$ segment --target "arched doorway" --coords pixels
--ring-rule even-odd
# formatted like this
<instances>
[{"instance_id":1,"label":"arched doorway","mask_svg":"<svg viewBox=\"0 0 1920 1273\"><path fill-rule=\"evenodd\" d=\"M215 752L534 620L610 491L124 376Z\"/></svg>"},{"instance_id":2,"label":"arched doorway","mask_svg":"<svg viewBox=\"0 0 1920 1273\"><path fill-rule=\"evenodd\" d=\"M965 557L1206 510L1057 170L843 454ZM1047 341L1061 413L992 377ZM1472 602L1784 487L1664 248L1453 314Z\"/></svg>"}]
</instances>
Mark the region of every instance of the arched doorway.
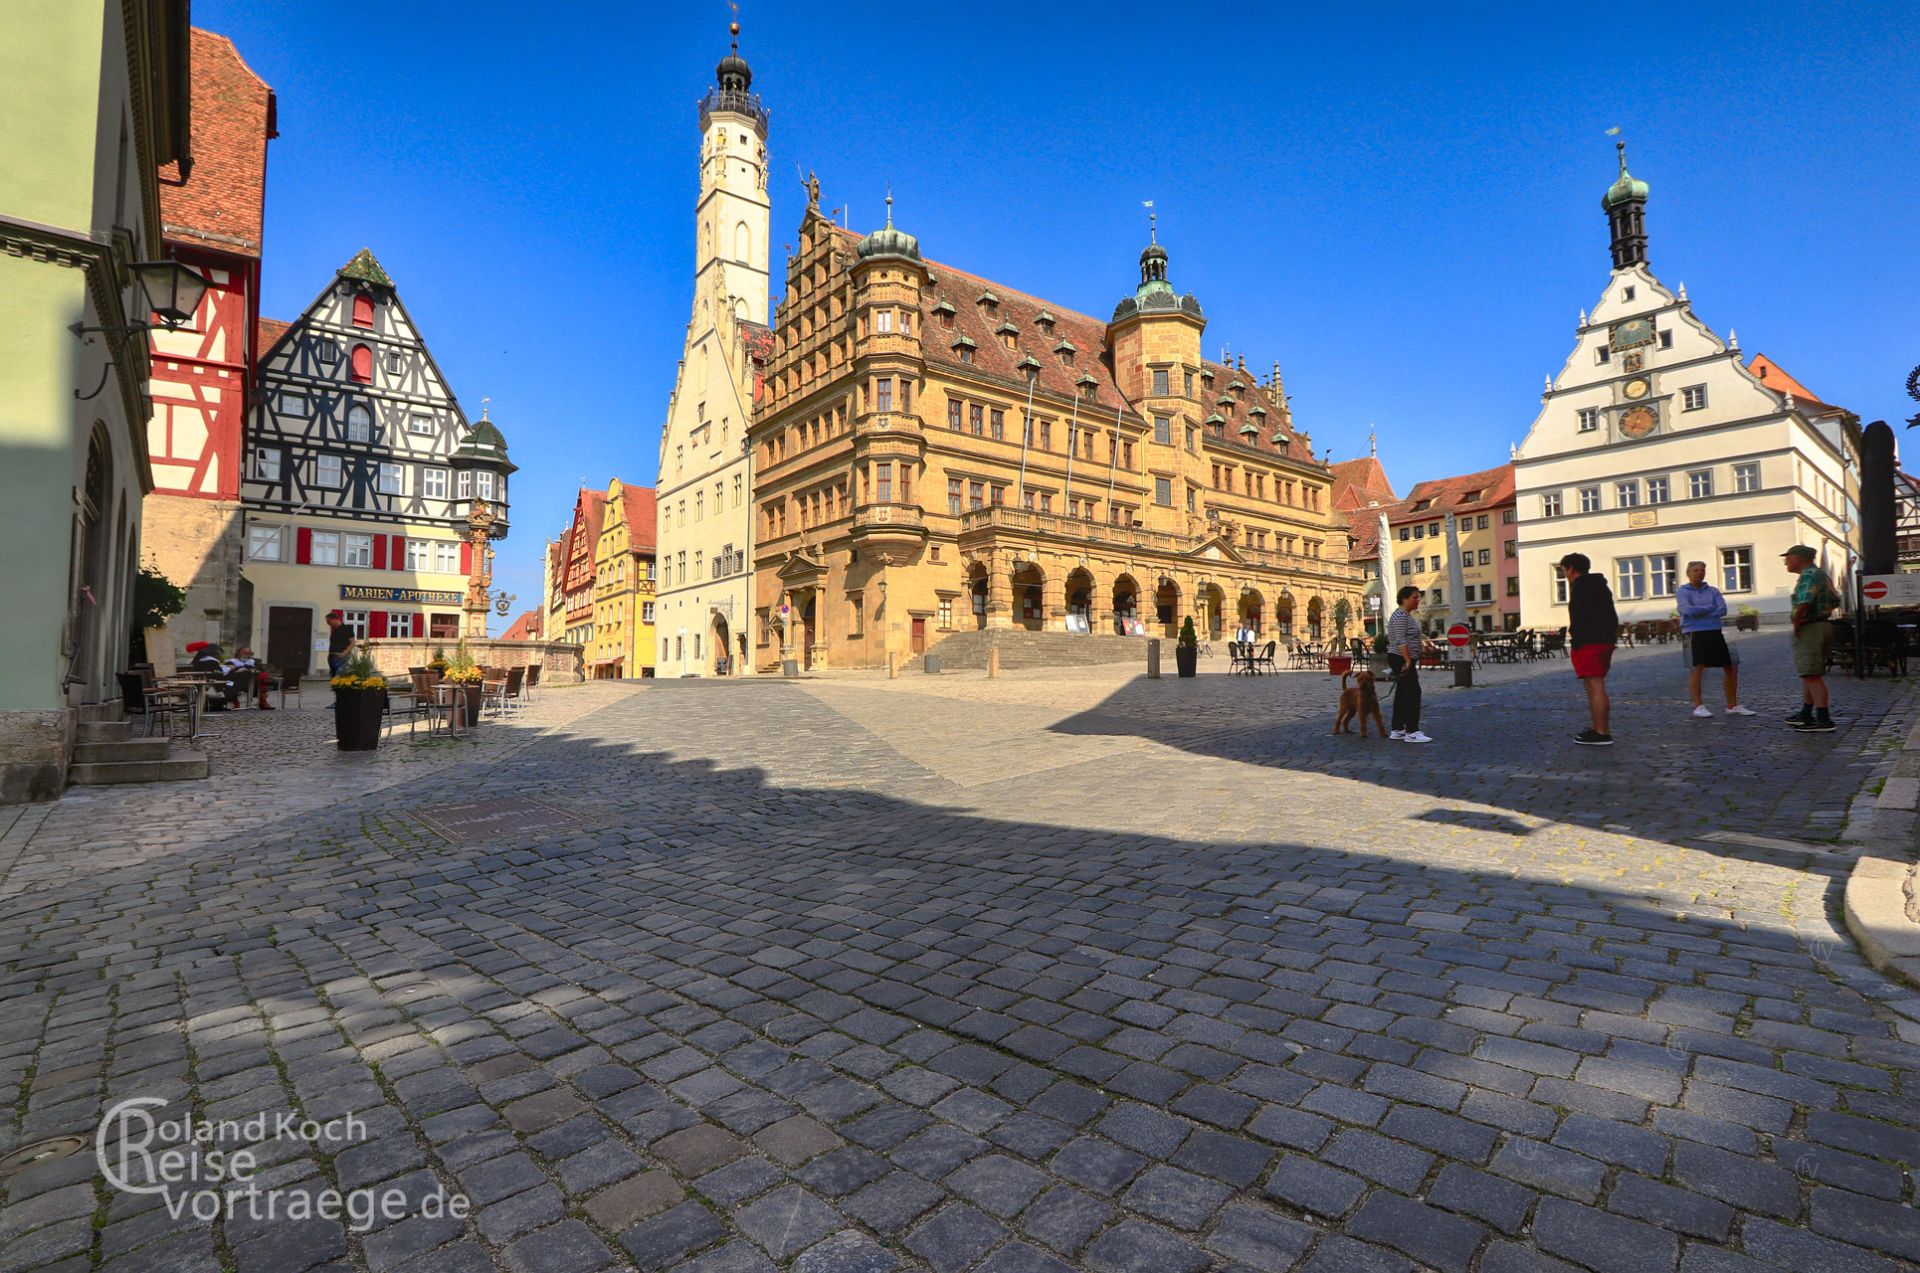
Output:
<instances>
[{"instance_id":1,"label":"arched doorway","mask_svg":"<svg viewBox=\"0 0 1920 1273\"><path fill-rule=\"evenodd\" d=\"M1094 588L1094 580L1090 572L1083 568L1077 568L1068 575L1066 586L1068 630L1086 635L1092 633L1092 600Z\"/></svg>"},{"instance_id":2,"label":"arched doorway","mask_svg":"<svg viewBox=\"0 0 1920 1273\"><path fill-rule=\"evenodd\" d=\"M987 608L990 586L987 567L984 563L976 562L968 569L968 591L970 610L975 628L986 629Z\"/></svg>"},{"instance_id":3,"label":"arched doorway","mask_svg":"<svg viewBox=\"0 0 1920 1273\"><path fill-rule=\"evenodd\" d=\"M726 676L732 673L730 629L724 615L714 614L709 624L708 646L713 658L712 673L717 676Z\"/></svg>"},{"instance_id":4,"label":"arched doorway","mask_svg":"<svg viewBox=\"0 0 1920 1273\"><path fill-rule=\"evenodd\" d=\"M1256 638L1264 636L1265 598L1258 590L1248 588L1241 593L1238 605L1238 614L1239 626L1250 629Z\"/></svg>"},{"instance_id":5,"label":"arched doorway","mask_svg":"<svg viewBox=\"0 0 1920 1273\"><path fill-rule=\"evenodd\" d=\"M1127 635L1129 623L1138 621L1139 587L1131 575L1123 574L1114 582L1112 604L1115 630L1118 635Z\"/></svg>"},{"instance_id":6,"label":"arched doorway","mask_svg":"<svg viewBox=\"0 0 1920 1273\"><path fill-rule=\"evenodd\" d=\"M1275 614L1275 622L1278 635L1283 640L1291 640L1294 635L1294 602L1290 593L1283 589L1276 603Z\"/></svg>"},{"instance_id":7,"label":"arched doorway","mask_svg":"<svg viewBox=\"0 0 1920 1273\"><path fill-rule=\"evenodd\" d=\"M1309 600L1306 613L1309 639L1318 641L1324 637L1324 606L1321 598L1317 596Z\"/></svg>"},{"instance_id":8,"label":"arched doorway","mask_svg":"<svg viewBox=\"0 0 1920 1273\"><path fill-rule=\"evenodd\" d=\"M1017 622L1020 626L1032 631L1041 631L1044 627L1044 574L1036 563L1025 563L1014 570L1012 577L1013 600Z\"/></svg>"},{"instance_id":9,"label":"arched doorway","mask_svg":"<svg viewBox=\"0 0 1920 1273\"><path fill-rule=\"evenodd\" d=\"M1218 584L1204 583L1195 592L1195 615L1203 631L1202 638L1213 642L1221 639L1225 596Z\"/></svg>"},{"instance_id":10,"label":"arched doorway","mask_svg":"<svg viewBox=\"0 0 1920 1273\"><path fill-rule=\"evenodd\" d=\"M1181 596L1177 586L1170 578L1162 578L1155 595L1156 619L1167 638L1176 638L1179 633L1179 615Z\"/></svg>"},{"instance_id":11,"label":"arched doorway","mask_svg":"<svg viewBox=\"0 0 1920 1273\"><path fill-rule=\"evenodd\" d=\"M800 661L803 669L810 669L815 634L817 630L816 611L816 591L809 590L800 609L800 615L798 636Z\"/></svg>"}]
</instances>

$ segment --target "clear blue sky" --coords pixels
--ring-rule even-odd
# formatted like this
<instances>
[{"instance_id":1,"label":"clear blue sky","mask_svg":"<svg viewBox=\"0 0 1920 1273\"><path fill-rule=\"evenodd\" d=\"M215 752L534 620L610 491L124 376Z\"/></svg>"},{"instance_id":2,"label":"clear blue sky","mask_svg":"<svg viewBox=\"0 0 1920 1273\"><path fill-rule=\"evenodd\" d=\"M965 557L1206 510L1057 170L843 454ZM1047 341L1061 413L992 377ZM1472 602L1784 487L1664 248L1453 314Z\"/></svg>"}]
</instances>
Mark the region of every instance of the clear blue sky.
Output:
<instances>
[{"instance_id":1,"label":"clear blue sky","mask_svg":"<svg viewBox=\"0 0 1920 1273\"><path fill-rule=\"evenodd\" d=\"M1920 357L1920 133L1920 44L1910 5L1370 6L1349 15L1297 6L745 4L742 48L770 110L774 242L791 241L805 203L795 167L817 169L826 206L849 204L856 229L877 225L891 180L898 224L918 235L927 255L1101 318L1136 284L1146 199L1156 200L1172 281L1204 303L1210 356L1227 346L1263 371L1278 358L1299 422L1336 460L1364 453L1370 421L1395 485L1502 463L1538 411L1541 380L1565 361L1579 310L1597 300L1610 268L1600 194L1615 174L1609 125L1624 129L1633 174L1649 182L1650 261L1669 286L1685 281L1699 317L1869 420L1911 415L1902 381ZM725 4L341 4L197 0L195 24L227 34L278 94L281 137L270 147L263 312L292 319L354 250L369 245L391 274L471 417L488 395L520 469L495 582L536 605L542 541L565 526L578 484L654 480L661 424L690 307L698 99L726 50Z\"/></svg>"}]
</instances>

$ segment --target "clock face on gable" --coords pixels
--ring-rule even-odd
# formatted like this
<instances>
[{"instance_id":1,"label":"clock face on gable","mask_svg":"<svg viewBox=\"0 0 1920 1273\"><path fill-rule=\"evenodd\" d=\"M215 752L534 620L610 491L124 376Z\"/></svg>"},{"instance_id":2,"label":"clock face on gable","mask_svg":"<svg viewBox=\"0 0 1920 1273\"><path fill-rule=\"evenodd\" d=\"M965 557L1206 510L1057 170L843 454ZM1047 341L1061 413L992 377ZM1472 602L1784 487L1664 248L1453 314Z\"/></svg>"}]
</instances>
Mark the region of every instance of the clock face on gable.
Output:
<instances>
[{"instance_id":1,"label":"clock face on gable","mask_svg":"<svg viewBox=\"0 0 1920 1273\"><path fill-rule=\"evenodd\" d=\"M1650 383L1644 378L1636 378L1625 383L1622 389L1623 394L1630 400L1638 400L1646 397L1650 390Z\"/></svg>"},{"instance_id":2,"label":"clock face on gable","mask_svg":"<svg viewBox=\"0 0 1920 1273\"><path fill-rule=\"evenodd\" d=\"M1626 412L1621 418L1619 427L1622 435L1630 439L1644 438L1654 430L1658 422L1657 415L1650 406L1638 406Z\"/></svg>"},{"instance_id":3,"label":"clock face on gable","mask_svg":"<svg viewBox=\"0 0 1920 1273\"><path fill-rule=\"evenodd\" d=\"M1634 348L1652 343L1655 337L1652 319L1629 319L1616 325L1609 332L1609 343L1612 350L1619 351Z\"/></svg>"}]
</instances>

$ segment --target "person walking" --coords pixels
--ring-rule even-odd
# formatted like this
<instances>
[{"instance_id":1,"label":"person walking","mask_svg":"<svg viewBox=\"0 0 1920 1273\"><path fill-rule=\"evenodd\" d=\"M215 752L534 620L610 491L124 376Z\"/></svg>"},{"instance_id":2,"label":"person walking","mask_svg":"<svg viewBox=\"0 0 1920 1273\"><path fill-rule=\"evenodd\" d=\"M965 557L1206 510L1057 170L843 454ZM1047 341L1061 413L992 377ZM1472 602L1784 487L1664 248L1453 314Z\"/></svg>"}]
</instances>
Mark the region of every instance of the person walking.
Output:
<instances>
[{"instance_id":1,"label":"person walking","mask_svg":"<svg viewBox=\"0 0 1920 1273\"><path fill-rule=\"evenodd\" d=\"M1394 667L1394 691L1390 739L1425 745L1434 741L1420 730L1421 690L1418 674L1418 661L1425 638L1413 613L1422 598L1422 590L1413 584L1400 588L1396 598L1398 604L1387 623L1388 656Z\"/></svg>"},{"instance_id":2,"label":"person walking","mask_svg":"<svg viewBox=\"0 0 1920 1273\"><path fill-rule=\"evenodd\" d=\"M1577 552L1569 552L1558 563L1562 576L1568 580L1569 636L1572 666L1586 693L1591 721L1591 726L1574 737L1577 744L1593 746L1610 746L1614 743L1610 731L1610 700L1605 683L1617 641L1619 626L1613 598L1605 579L1591 573L1589 557Z\"/></svg>"},{"instance_id":3,"label":"person walking","mask_svg":"<svg viewBox=\"0 0 1920 1273\"><path fill-rule=\"evenodd\" d=\"M1688 670L1688 685L1694 718L1708 718L1713 713L1702 704L1703 670L1712 667L1724 669L1725 715L1750 717L1756 713L1740 705L1737 692L1739 661L1737 651L1727 643L1722 624L1728 608L1719 589L1705 582L1707 567L1704 561L1692 561L1686 567L1686 582L1676 590L1676 606L1679 613L1683 662Z\"/></svg>"},{"instance_id":4,"label":"person walking","mask_svg":"<svg viewBox=\"0 0 1920 1273\"><path fill-rule=\"evenodd\" d=\"M1843 602L1825 571L1817 567L1817 550L1807 545L1795 545L1782 554L1786 568L1799 577L1791 598L1793 634L1791 646L1794 669L1803 686L1803 702L1800 712L1787 720L1798 732L1835 732L1836 726L1830 715L1828 690L1823 677L1835 638L1830 616Z\"/></svg>"},{"instance_id":5,"label":"person walking","mask_svg":"<svg viewBox=\"0 0 1920 1273\"><path fill-rule=\"evenodd\" d=\"M329 679L339 676L348 662L354 643L353 633L344 623L344 614L337 609L326 613L325 620L330 631L328 657Z\"/></svg>"}]
</instances>

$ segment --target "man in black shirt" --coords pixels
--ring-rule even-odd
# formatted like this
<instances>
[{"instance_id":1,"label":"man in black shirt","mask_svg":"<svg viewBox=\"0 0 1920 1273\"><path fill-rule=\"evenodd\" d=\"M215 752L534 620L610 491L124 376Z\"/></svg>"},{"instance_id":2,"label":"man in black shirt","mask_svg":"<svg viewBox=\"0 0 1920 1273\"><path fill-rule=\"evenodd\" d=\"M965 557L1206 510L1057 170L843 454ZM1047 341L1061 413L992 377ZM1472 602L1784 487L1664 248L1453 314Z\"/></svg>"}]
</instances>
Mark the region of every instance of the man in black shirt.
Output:
<instances>
[{"instance_id":1,"label":"man in black shirt","mask_svg":"<svg viewBox=\"0 0 1920 1273\"><path fill-rule=\"evenodd\" d=\"M1587 695L1592 727L1575 736L1577 744L1610 747L1610 701L1605 682L1618 636L1618 622L1611 592L1604 578L1590 573L1590 560L1583 554L1575 552L1566 554L1558 564L1563 576L1568 580L1569 643L1573 668Z\"/></svg>"},{"instance_id":2,"label":"man in black shirt","mask_svg":"<svg viewBox=\"0 0 1920 1273\"><path fill-rule=\"evenodd\" d=\"M343 613L338 610L327 612L325 620L330 630L328 661L329 677L338 676L346 665L354 643L352 631L345 626Z\"/></svg>"}]
</instances>

